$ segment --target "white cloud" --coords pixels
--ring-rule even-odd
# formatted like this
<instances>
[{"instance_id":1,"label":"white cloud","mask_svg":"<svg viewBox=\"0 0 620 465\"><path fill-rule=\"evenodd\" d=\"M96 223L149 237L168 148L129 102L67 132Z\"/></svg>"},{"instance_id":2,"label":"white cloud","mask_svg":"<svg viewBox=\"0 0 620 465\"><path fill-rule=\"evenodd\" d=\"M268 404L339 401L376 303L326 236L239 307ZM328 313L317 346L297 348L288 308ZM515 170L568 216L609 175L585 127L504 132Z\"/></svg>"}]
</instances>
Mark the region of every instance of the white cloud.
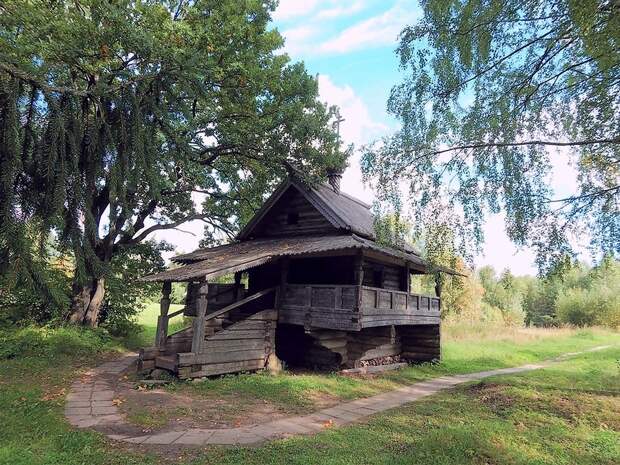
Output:
<instances>
[{"instance_id":1,"label":"white cloud","mask_svg":"<svg viewBox=\"0 0 620 465\"><path fill-rule=\"evenodd\" d=\"M316 15L316 19L325 19L340 18L351 15L360 11L365 7L365 3L362 1L356 1L354 2L343 2L343 5L338 5L333 7L318 11Z\"/></svg>"},{"instance_id":2,"label":"white cloud","mask_svg":"<svg viewBox=\"0 0 620 465\"><path fill-rule=\"evenodd\" d=\"M335 105L339 107L341 115L344 120L340 126L340 133L344 144L354 143L358 150L359 146L369 142L390 130L386 125L378 122L373 119L366 104L349 85L339 86L332 81L328 75L319 75L319 87L320 99L330 105ZM343 191L370 203L373 199L372 191L363 185L359 161L361 153L357 150L350 160L348 168L343 175L342 185Z\"/></svg>"},{"instance_id":3,"label":"white cloud","mask_svg":"<svg viewBox=\"0 0 620 465\"><path fill-rule=\"evenodd\" d=\"M417 17L420 11L410 6L405 6L399 2L393 7L379 15L360 22L346 29L335 37L324 42L319 46L318 51L324 53L346 53L365 48L383 46L396 43L397 37L403 27L412 23Z\"/></svg>"},{"instance_id":4,"label":"white cloud","mask_svg":"<svg viewBox=\"0 0 620 465\"><path fill-rule=\"evenodd\" d=\"M355 92L349 85L339 86L333 82L328 75L319 75L319 89L320 99L330 105L337 105L340 109L341 115L345 120L340 126L340 131L343 141L359 145L367 143L388 131L389 127L374 120L370 114L369 110L365 103Z\"/></svg>"},{"instance_id":5,"label":"white cloud","mask_svg":"<svg viewBox=\"0 0 620 465\"><path fill-rule=\"evenodd\" d=\"M285 39L284 51L290 55L294 56L302 53L309 48L310 39L316 35L319 32L317 28L313 26L303 25L298 27L293 28L283 31L282 35Z\"/></svg>"},{"instance_id":6,"label":"white cloud","mask_svg":"<svg viewBox=\"0 0 620 465\"><path fill-rule=\"evenodd\" d=\"M320 4L319 0L280 0L279 4L272 16L276 20L287 20L296 18L307 15L313 11Z\"/></svg>"}]
</instances>

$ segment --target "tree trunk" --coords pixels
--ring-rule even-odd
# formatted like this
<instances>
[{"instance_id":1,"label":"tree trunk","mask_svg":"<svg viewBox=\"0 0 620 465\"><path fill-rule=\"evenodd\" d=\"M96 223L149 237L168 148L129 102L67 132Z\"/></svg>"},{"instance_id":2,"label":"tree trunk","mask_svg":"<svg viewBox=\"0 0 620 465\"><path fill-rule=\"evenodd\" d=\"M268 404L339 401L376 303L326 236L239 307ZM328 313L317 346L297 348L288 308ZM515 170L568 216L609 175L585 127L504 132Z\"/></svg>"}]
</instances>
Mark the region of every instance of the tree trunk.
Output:
<instances>
[{"instance_id":1,"label":"tree trunk","mask_svg":"<svg viewBox=\"0 0 620 465\"><path fill-rule=\"evenodd\" d=\"M105 293L105 279L101 277L93 280L89 283L82 286L78 285L74 285L74 295L72 299L71 312L68 320L72 323L92 327L97 327L100 313L103 304Z\"/></svg>"}]
</instances>

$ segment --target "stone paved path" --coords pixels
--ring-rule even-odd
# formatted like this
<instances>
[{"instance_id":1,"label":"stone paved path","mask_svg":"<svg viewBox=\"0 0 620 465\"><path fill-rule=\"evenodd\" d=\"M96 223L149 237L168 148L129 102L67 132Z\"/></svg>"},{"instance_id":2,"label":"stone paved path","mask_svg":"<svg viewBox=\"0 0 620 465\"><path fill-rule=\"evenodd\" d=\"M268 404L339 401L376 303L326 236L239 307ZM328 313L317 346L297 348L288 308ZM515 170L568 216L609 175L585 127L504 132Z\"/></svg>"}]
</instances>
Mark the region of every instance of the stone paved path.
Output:
<instances>
[{"instance_id":1,"label":"stone paved path","mask_svg":"<svg viewBox=\"0 0 620 465\"><path fill-rule=\"evenodd\" d=\"M313 434L329 427L350 424L374 414L398 407L460 384L496 375L520 373L542 368L579 354L605 349L611 346L600 346L585 351L569 353L548 361L511 368L498 369L461 375L446 376L428 380L370 397L343 403L337 406L321 410L309 415L292 417L247 427L220 429L190 429L138 435L116 434L115 429L122 431L127 429L124 418L119 414L115 399L115 387L120 375L132 365L136 359L136 354L129 354L117 360L106 363L90 371L79 381L74 382L67 397L65 416L71 424L79 428L95 427L112 439L139 444L200 446L207 445L248 445L293 435Z\"/></svg>"}]
</instances>

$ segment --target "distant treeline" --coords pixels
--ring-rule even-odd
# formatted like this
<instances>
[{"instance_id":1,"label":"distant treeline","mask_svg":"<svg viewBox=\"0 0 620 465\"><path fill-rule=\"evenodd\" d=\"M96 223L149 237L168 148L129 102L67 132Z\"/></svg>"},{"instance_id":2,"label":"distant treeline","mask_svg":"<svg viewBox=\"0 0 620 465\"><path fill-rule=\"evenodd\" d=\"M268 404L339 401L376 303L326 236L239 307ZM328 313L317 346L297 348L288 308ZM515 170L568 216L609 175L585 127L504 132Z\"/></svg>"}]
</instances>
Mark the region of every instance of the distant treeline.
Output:
<instances>
[{"instance_id":1,"label":"distant treeline","mask_svg":"<svg viewBox=\"0 0 620 465\"><path fill-rule=\"evenodd\" d=\"M498 274L492 267L483 267L466 278L451 278L446 281L442 294L442 310L444 320L455 323L464 322L514 326L530 325L535 326L560 326L564 325L620 327L620 262L611 258L606 258L599 264L592 267L580 262L566 262L543 277L515 276L507 269ZM420 290L429 292L432 284L430 280L424 279L417 283Z\"/></svg>"}]
</instances>

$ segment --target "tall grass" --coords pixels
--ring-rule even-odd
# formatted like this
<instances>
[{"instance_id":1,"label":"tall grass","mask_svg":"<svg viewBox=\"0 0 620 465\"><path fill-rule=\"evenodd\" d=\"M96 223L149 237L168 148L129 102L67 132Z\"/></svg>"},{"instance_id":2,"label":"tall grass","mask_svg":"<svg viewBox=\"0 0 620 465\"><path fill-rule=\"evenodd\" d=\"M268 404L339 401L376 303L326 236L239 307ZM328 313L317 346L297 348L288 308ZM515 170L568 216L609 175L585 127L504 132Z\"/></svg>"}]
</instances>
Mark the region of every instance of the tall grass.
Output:
<instances>
[{"instance_id":1,"label":"tall grass","mask_svg":"<svg viewBox=\"0 0 620 465\"><path fill-rule=\"evenodd\" d=\"M442 324L442 341L509 341L517 343L525 343L550 338L570 337L580 332L584 333L600 335L609 334L609 330L599 327L592 327L585 329L578 329L571 325L567 325L560 327L518 327L501 324L491 324L484 322L458 322L453 320Z\"/></svg>"}]
</instances>

